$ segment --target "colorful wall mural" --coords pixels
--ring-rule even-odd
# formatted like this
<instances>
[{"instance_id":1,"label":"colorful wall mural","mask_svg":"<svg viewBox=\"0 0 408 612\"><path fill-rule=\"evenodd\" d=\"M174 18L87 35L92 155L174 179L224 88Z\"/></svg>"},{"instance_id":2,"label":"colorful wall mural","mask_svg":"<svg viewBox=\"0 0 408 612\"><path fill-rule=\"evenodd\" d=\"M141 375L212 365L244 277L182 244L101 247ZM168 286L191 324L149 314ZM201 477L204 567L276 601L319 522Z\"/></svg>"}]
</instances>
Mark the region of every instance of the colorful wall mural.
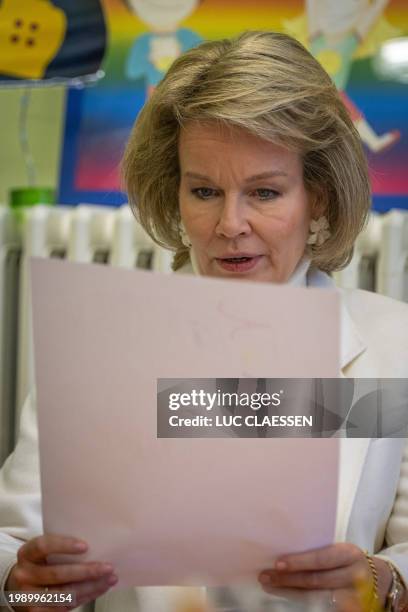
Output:
<instances>
[{"instance_id":1,"label":"colorful wall mural","mask_svg":"<svg viewBox=\"0 0 408 612\"><path fill-rule=\"evenodd\" d=\"M287 32L297 38L310 49L333 78L363 140L369 160L374 196L374 208L384 211L396 206L408 208L408 83L382 78L375 67L375 59L383 42L408 35L408 4L404 0L274 0L182 0L103 0L109 35L109 43L103 67L107 76L94 87L71 91L68 96L67 117L61 172L60 201L66 203L88 202L93 203L120 204L126 200L121 192L118 166L131 126L146 98L178 54L203 40L234 36L245 29L268 29Z\"/></svg>"}]
</instances>

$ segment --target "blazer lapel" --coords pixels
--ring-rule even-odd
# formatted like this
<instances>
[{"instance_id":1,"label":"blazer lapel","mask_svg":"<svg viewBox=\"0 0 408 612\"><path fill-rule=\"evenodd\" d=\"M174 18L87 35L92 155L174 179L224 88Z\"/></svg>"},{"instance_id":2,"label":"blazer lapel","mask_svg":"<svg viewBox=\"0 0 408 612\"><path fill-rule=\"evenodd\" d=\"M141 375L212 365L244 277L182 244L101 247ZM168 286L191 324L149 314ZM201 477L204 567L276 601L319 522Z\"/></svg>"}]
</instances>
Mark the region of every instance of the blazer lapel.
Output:
<instances>
[{"instance_id":1,"label":"blazer lapel","mask_svg":"<svg viewBox=\"0 0 408 612\"><path fill-rule=\"evenodd\" d=\"M340 360L341 374L345 377L345 370L355 358L362 354L367 348L366 344L359 333L355 324L348 311L344 297L341 291L337 289L340 293L341 299L341 311L340 332L341 336L340 341Z\"/></svg>"},{"instance_id":2,"label":"blazer lapel","mask_svg":"<svg viewBox=\"0 0 408 612\"><path fill-rule=\"evenodd\" d=\"M348 311L342 291L335 284L332 278L327 274L313 267L311 267L307 275L307 287L330 289L337 291L339 293L341 301L340 324L340 365L341 371L340 376L345 376L344 370L350 365L352 361L362 353L367 348L366 344L360 335L355 324Z\"/></svg>"},{"instance_id":3,"label":"blazer lapel","mask_svg":"<svg viewBox=\"0 0 408 612\"><path fill-rule=\"evenodd\" d=\"M352 439L340 438L340 465L336 529L336 541L345 541L348 525L354 501L371 440L367 438L356 438ZM340 323L341 328L340 349L340 377L346 377L346 371L355 359L367 349L367 345L361 336L347 308L343 291L337 287L331 277L317 269L311 268L308 274L308 286L333 289L339 292L341 300Z\"/></svg>"},{"instance_id":4,"label":"blazer lapel","mask_svg":"<svg viewBox=\"0 0 408 612\"><path fill-rule=\"evenodd\" d=\"M353 505L371 441L369 438L341 438L340 443L340 466L336 531L336 541L345 541L349 522ZM348 370L348 376L353 377L348 367L352 368L352 362L364 352L368 347L360 335L354 322L346 306L344 296L340 290L341 298L341 376L347 377L346 371Z\"/></svg>"}]
</instances>

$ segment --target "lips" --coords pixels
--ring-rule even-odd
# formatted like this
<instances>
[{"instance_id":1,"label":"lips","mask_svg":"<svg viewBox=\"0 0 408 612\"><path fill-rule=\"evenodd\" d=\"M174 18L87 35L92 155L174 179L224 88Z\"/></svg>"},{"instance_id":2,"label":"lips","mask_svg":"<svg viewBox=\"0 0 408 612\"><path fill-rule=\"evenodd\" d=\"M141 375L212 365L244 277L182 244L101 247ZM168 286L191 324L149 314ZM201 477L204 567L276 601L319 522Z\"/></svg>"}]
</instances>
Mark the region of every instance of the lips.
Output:
<instances>
[{"instance_id":1,"label":"lips","mask_svg":"<svg viewBox=\"0 0 408 612\"><path fill-rule=\"evenodd\" d=\"M229 255L222 257L216 259L217 264L224 270L232 272L246 272L255 268L263 256L261 255L255 255L251 254L239 253L240 254Z\"/></svg>"},{"instance_id":2,"label":"lips","mask_svg":"<svg viewBox=\"0 0 408 612\"><path fill-rule=\"evenodd\" d=\"M255 253L245 252L235 252L229 253L227 252L216 258L219 259L233 259L246 258L250 258L258 256L259 255Z\"/></svg>"}]
</instances>

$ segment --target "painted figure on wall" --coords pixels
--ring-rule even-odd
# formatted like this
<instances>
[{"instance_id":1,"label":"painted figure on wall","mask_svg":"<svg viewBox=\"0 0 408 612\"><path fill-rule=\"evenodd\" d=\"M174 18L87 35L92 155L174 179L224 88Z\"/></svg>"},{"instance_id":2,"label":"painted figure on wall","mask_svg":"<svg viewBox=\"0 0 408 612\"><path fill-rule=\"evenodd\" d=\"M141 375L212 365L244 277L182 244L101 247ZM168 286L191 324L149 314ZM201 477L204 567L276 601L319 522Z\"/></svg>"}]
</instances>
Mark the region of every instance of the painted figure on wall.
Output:
<instances>
[{"instance_id":1,"label":"painted figure on wall","mask_svg":"<svg viewBox=\"0 0 408 612\"><path fill-rule=\"evenodd\" d=\"M127 4L132 12L149 27L150 31L141 35L136 38L127 59L126 68L126 76L130 79L136 79L145 78L147 93L148 95L162 78L174 60L183 52L201 42L201 37L192 30L180 27L181 22L194 12L201 0L127 0Z\"/></svg>"},{"instance_id":2,"label":"painted figure on wall","mask_svg":"<svg viewBox=\"0 0 408 612\"><path fill-rule=\"evenodd\" d=\"M374 153L378 153L392 146L400 137L399 130L392 130L380 135L376 133L361 111L346 93L346 89L354 59L373 56L381 43L400 33L388 23L382 15L390 0L328 0L305 0L306 14L299 19L285 21L285 29L309 47L311 51L330 75L336 85L365 145Z\"/></svg>"}]
</instances>

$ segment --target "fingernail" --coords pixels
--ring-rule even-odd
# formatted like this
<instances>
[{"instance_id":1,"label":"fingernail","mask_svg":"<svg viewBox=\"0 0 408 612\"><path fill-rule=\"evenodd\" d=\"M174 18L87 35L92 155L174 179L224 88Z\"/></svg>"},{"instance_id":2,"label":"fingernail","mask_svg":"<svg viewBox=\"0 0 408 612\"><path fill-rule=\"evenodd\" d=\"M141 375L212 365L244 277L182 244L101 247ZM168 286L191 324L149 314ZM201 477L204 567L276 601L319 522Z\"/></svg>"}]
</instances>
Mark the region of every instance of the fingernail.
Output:
<instances>
[{"instance_id":1,"label":"fingernail","mask_svg":"<svg viewBox=\"0 0 408 612\"><path fill-rule=\"evenodd\" d=\"M260 583L265 585L270 583L270 577L269 575L264 573L265 574L260 574L259 579Z\"/></svg>"},{"instance_id":2,"label":"fingernail","mask_svg":"<svg viewBox=\"0 0 408 612\"><path fill-rule=\"evenodd\" d=\"M277 561L275 564L275 568L280 571L285 570L286 570L288 566L286 562L282 561Z\"/></svg>"},{"instance_id":3,"label":"fingernail","mask_svg":"<svg viewBox=\"0 0 408 612\"><path fill-rule=\"evenodd\" d=\"M102 573L111 573L113 570L114 569L112 565L107 563L103 563L102 565L101 563L100 569Z\"/></svg>"},{"instance_id":4,"label":"fingernail","mask_svg":"<svg viewBox=\"0 0 408 612\"><path fill-rule=\"evenodd\" d=\"M114 574L110 576L109 575L108 581L107 579L108 584L112 586L117 583L118 579L118 577Z\"/></svg>"},{"instance_id":5,"label":"fingernail","mask_svg":"<svg viewBox=\"0 0 408 612\"><path fill-rule=\"evenodd\" d=\"M78 541L74 543L74 549L79 551L83 551L87 550L87 544L84 542Z\"/></svg>"}]
</instances>

